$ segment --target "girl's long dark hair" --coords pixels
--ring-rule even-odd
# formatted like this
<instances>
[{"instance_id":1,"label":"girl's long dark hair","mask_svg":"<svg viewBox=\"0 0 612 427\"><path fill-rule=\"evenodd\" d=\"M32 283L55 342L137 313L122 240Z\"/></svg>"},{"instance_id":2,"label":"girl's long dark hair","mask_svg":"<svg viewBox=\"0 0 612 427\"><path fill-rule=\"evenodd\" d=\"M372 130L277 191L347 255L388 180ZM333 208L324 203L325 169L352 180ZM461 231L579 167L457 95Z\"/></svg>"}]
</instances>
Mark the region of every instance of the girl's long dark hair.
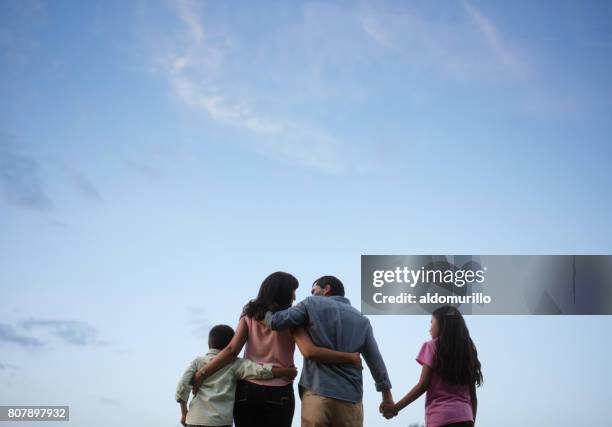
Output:
<instances>
[{"instance_id":1,"label":"girl's long dark hair","mask_svg":"<svg viewBox=\"0 0 612 427\"><path fill-rule=\"evenodd\" d=\"M463 317L455 307L444 306L435 310L432 314L437 322L439 334L438 338L435 365L443 379L453 384L480 385L484 382L476 348L471 338Z\"/></svg>"},{"instance_id":2,"label":"girl's long dark hair","mask_svg":"<svg viewBox=\"0 0 612 427\"><path fill-rule=\"evenodd\" d=\"M243 310L243 314L256 320L263 320L267 311L275 311L287 309L291 306L293 299L293 291L298 288L299 284L297 279L293 275L283 272L275 272L265 278L260 287L257 297L246 304Z\"/></svg>"}]
</instances>

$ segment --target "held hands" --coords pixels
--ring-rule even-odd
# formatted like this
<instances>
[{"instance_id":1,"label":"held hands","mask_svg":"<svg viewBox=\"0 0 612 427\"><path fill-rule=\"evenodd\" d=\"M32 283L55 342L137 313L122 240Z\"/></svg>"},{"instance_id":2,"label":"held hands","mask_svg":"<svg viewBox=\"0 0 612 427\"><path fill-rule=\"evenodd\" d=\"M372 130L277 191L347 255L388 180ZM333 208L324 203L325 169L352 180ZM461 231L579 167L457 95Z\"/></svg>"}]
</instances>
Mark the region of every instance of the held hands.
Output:
<instances>
[{"instance_id":1,"label":"held hands","mask_svg":"<svg viewBox=\"0 0 612 427\"><path fill-rule=\"evenodd\" d=\"M379 411L386 419L390 419L397 415L400 409L397 404L394 403L393 397L390 389L382 391L382 395L383 399L379 407Z\"/></svg>"},{"instance_id":2,"label":"held hands","mask_svg":"<svg viewBox=\"0 0 612 427\"><path fill-rule=\"evenodd\" d=\"M387 419L390 419L398 415L399 409L395 403L391 402L385 402L383 401L380 406L379 409L380 413Z\"/></svg>"}]
</instances>

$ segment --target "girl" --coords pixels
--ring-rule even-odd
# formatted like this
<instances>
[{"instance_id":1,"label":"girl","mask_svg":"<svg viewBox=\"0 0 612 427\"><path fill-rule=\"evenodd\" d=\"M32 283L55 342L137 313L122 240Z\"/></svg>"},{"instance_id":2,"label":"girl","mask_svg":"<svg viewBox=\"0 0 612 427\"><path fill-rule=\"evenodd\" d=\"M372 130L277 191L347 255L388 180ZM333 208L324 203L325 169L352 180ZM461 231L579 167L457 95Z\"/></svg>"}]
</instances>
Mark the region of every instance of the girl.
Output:
<instances>
[{"instance_id":1,"label":"girl","mask_svg":"<svg viewBox=\"0 0 612 427\"><path fill-rule=\"evenodd\" d=\"M421 376L418 383L398 402L394 404L381 405L381 411L387 419L391 418L404 408L426 392L425 415L426 427L472 427L475 421L477 405L476 387L482 384L483 378L477 352L461 313L455 307L444 306L437 309L432 313L430 333L432 340L424 343L416 359L422 366Z\"/></svg>"}]
</instances>

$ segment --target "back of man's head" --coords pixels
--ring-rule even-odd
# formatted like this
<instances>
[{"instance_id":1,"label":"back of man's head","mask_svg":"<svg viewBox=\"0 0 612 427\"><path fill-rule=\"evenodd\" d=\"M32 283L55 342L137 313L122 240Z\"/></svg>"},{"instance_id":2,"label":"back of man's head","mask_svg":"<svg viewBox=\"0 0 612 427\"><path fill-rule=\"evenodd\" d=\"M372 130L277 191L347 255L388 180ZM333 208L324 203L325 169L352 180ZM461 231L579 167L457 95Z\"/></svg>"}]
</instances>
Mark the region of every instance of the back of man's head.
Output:
<instances>
[{"instance_id":1,"label":"back of man's head","mask_svg":"<svg viewBox=\"0 0 612 427\"><path fill-rule=\"evenodd\" d=\"M340 296L344 297L345 293L343 284L336 276L326 275L328 276L323 276L316 280L313 284L323 289L327 286L331 287L328 296Z\"/></svg>"},{"instance_id":2,"label":"back of man's head","mask_svg":"<svg viewBox=\"0 0 612 427\"><path fill-rule=\"evenodd\" d=\"M228 345L234 336L234 330L230 326L226 325L217 325L210 329L208 341L209 348L222 350Z\"/></svg>"}]
</instances>

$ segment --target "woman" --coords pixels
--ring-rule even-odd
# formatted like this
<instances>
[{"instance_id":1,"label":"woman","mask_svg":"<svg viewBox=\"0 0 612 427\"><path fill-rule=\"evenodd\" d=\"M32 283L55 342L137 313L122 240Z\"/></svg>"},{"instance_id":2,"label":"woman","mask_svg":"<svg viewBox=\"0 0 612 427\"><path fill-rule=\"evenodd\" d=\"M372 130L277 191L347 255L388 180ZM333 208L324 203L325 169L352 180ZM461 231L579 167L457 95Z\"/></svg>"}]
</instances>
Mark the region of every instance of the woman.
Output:
<instances>
[{"instance_id":1,"label":"woman","mask_svg":"<svg viewBox=\"0 0 612 427\"><path fill-rule=\"evenodd\" d=\"M228 346L224 349L194 377L194 388L199 385L201 378L212 374L235 359L246 344L245 358L258 363L271 363L275 366L288 368L294 366L293 356L296 342L304 357L323 363L351 363L361 367L360 353L345 353L315 346L304 328L299 328L292 331L273 331L266 327L263 321L266 312L288 309L294 300L298 282L296 278L290 274L282 272L276 272L269 275L262 283L256 299L250 301L244 308L234 337ZM252 380L240 382L237 388L234 410L234 419L236 427L265 426L290 427L292 421L295 404L292 379L284 378L276 378L269 380Z\"/></svg>"}]
</instances>

